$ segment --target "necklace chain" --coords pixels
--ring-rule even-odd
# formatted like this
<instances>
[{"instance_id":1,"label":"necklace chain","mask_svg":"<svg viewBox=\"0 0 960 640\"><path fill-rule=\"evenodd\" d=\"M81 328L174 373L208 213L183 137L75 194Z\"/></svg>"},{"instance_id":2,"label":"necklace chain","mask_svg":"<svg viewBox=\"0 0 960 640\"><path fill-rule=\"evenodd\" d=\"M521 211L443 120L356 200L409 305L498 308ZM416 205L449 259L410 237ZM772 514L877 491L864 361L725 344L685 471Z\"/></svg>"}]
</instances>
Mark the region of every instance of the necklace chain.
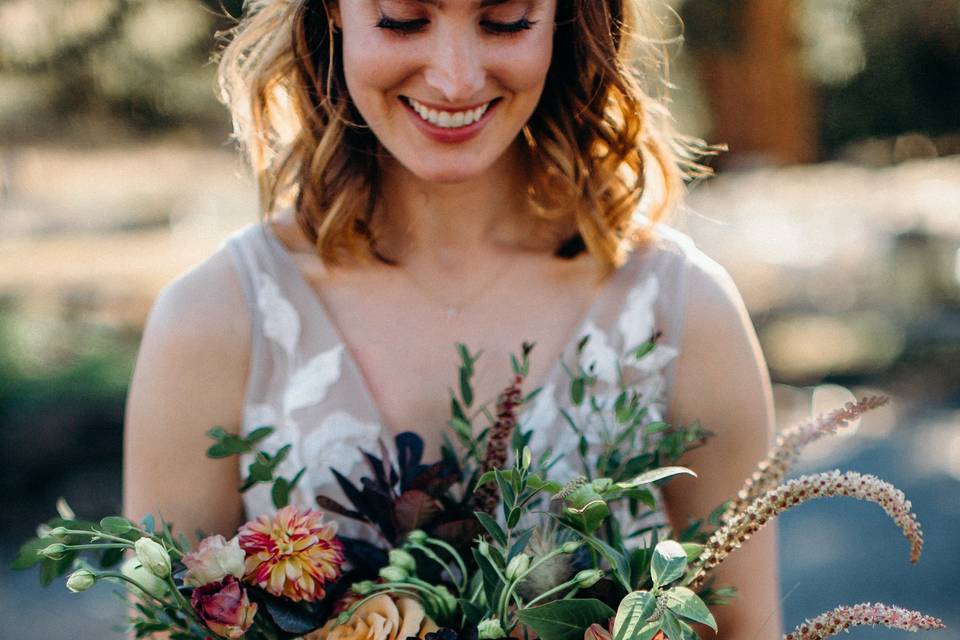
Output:
<instances>
[{"instance_id":1,"label":"necklace chain","mask_svg":"<svg viewBox=\"0 0 960 640\"><path fill-rule=\"evenodd\" d=\"M463 309L472 304L495 285L508 270L511 265L511 261L505 260L500 268L496 270L492 277L466 297L454 303L442 299L434 293L431 288L425 286L411 275L407 269L400 267L401 271L406 279L416 288L423 297L432 303L445 309L446 317L451 320L459 316Z\"/></svg>"}]
</instances>

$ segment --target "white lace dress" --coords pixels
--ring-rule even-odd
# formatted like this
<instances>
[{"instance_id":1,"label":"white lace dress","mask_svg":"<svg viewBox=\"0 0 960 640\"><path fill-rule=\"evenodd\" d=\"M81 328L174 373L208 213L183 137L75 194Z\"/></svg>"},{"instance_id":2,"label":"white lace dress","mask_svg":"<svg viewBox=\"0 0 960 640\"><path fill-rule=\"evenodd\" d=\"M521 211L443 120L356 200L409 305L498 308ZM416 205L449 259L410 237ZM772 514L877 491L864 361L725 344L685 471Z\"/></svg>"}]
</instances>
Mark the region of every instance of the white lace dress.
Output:
<instances>
[{"instance_id":1,"label":"white lace dress","mask_svg":"<svg viewBox=\"0 0 960 640\"><path fill-rule=\"evenodd\" d=\"M245 433L267 424L276 429L260 446L269 453L291 444L290 452L277 471L291 479L301 467L307 470L291 495L291 503L315 508L314 496L320 492L347 504L330 468L357 482L366 471L359 448L376 453L381 438L393 456L393 435L385 432L367 384L324 306L268 223L254 222L234 232L217 249L230 251L245 292L251 326L251 358L241 430ZM687 271L691 268L723 269L696 248L687 235L662 225L653 243L634 253L626 264L612 275L567 343L563 358L569 364L575 363L576 345L583 335L591 335L581 357L584 366L595 360L599 382L595 390L616 396L616 362L619 357L626 381L650 401L646 421L663 420L677 350ZM569 400L569 379L558 361L542 384L543 390L520 414L521 428L532 429L531 447L536 457L552 446L552 454L565 453L552 469L551 477L563 482L579 474L578 437L562 418L561 407L577 417L583 416L588 404L578 407ZM260 484L244 494L245 514L250 518L274 512L268 485ZM626 356L657 331L663 334L653 351L639 361ZM341 521L341 533L373 539L369 530L359 523ZM602 441L597 426L585 434L593 449ZM662 511L643 524L666 523ZM252 461L248 455L240 460L243 470Z\"/></svg>"}]
</instances>

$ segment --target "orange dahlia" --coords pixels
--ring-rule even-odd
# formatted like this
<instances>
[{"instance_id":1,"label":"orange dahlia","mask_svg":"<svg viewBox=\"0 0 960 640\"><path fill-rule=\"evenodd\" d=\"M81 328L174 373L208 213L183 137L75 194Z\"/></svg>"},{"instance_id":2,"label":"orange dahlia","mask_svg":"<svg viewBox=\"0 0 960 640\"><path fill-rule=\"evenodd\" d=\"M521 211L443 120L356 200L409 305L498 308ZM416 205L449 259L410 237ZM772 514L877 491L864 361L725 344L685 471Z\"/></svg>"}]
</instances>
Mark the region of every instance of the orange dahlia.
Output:
<instances>
[{"instance_id":1,"label":"orange dahlia","mask_svg":"<svg viewBox=\"0 0 960 640\"><path fill-rule=\"evenodd\" d=\"M244 581L259 586L274 595L284 597L294 601L314 601L324 597L326 584L337 579L340 575L344 557L342 543L335 538L336 524L322 522L323 512L315 510L301 510L292 505L280 509L274 517L262 516L242 526L239 531L239 542L246 555Z\"/></svg>"}]
</instances>

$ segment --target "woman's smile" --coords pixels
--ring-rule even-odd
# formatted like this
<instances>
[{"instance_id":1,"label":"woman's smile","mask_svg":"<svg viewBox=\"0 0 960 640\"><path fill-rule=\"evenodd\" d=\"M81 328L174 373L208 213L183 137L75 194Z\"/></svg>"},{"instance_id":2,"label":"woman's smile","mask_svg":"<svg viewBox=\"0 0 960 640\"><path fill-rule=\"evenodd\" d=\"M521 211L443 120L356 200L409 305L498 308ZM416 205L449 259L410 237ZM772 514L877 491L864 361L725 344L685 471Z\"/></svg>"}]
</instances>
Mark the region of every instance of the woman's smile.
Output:
<instances>
[{"instance_id":1,"label":"woman's smile","mask_svg":"<svg viewBox=\"0 0 960 640\"><path fill-rule=\"evenodd\" d=\"M411 119L421 132L432 140L443 143L460 143L477 136L493 115L495 108L502 98L496 98L487 102L458 109L449 108L445 109L434 104L421 102L411 97L401 96L400 101L411 115Z\"/></svg>"}]
</instances>

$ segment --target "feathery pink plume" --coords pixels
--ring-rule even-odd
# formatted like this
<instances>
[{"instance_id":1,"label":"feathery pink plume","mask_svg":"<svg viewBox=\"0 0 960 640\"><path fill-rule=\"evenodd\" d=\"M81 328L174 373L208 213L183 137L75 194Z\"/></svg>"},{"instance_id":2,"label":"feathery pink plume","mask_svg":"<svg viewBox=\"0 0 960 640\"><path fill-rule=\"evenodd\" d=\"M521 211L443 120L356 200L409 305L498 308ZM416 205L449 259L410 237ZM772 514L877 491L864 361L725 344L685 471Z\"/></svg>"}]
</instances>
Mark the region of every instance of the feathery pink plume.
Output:
<instances>
[{"instance_id":1,"label":"feathery pink plume","mask_svg":"<svg viewBox=\"0 0 960 640\"><path fill-rule=\"evenodd\" d=\"M940 619L919 612L885 604L862 603L855 605L838 607L798 626L794 631L783 636L783 640L822 640L854 626L871 625L880 625L895 629L914 632L921 630L933 630L946 628Z\"/></svg>"},{"instance_id":2,"label":"feathery pink plume","mask_svg":"<svg viewBox=\"0 0 960 640\"><path fill-rule=\"evenodd\" d=\"M758 497L780 484L798 458L803 447L826 435L830 435L868 411L887 404L890 400L885 396L870 396L862 399L856 403L848 402L842 407L803 422L781 432L764 460L760 462L751 477L746 480L743 486L722 516L721 523L729 521L736 514L741 512Z\"/></svg>"},{"instance_id":3,"label":"feathery pink plume","mask_svg":"<svg viewBox=\"0 0 960 640\"><path fill-rule=\"evenodd\" d=\"M719 528L712 534L700 556L691 565L690 571L694 588L701 586L707 571L717 565L770 520L789 508L816 497L847 496L876 503L900 526L904 536L911 542L911 562L916 563L919 558L923 543L922 533L915 514L910 511L911 503L899 489L875 476L853 472L842 473L838 470L797 478L782 485L758 498L744 511L735 515L729 522Z\"/></svg>"}]
</instances>

